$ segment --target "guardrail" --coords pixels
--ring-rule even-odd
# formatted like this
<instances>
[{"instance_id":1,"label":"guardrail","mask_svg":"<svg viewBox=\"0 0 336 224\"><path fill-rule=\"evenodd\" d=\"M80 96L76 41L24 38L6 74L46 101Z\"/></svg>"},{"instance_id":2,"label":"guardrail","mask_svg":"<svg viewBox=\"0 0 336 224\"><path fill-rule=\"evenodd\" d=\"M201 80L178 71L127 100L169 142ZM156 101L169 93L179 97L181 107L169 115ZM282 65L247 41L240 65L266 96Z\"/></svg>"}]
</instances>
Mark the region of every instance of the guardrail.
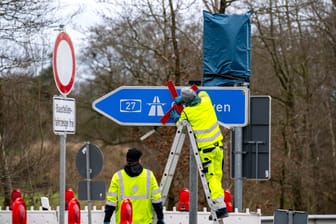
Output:
<instances>
[{"instance_id":1,"label":"guardrail","mask_svg":"<svg viewBox=\"0 0 336 224\"><path fill-rule=\"evenodd\" d=\"M336 214L328 214L326 215L308 215L308 224L336 224ZM261 216L261 224L273 224L274 217L272 216Z\"/></svg>"},{"instance_id":2,"label":"guardrail","mask_svg":"<svg viewBox=\"0 0 336 224\"><path fill-rule=\"evenodd\" d=\"M274 216L262 216L260 209L256 212L251 212L247 208L245 213L240 213L236 211L232 213L231 212L229 217L224 219L225 224L273 224ZM56 208L56 210L42 210L42 206L39 210L35 210L32 206L27 212L27 224L58 224L59 222L58 218L59 212L59 208ZM168 224L189 224L189 212L184 212L178 211L174 207L172 211L164 210L165 218L165 222ZM308 215L308 224L336 224L336 214L331 214L329 215ZM103 220L104 216L104 208L97 210L94 205L91 211L92 224L101 224ZM12 211L7 207L3 211L0 206L0 218L1 224L12 224ZM205 207L203 210L198 212L198 223L205 224L213 224L208 219L210 213ZM85 207L84 210L81 210L81 224L88 224L88 214L87 207ZM67 224L67 210L64 216ZM114 217L112 217L111 224L115 224L114 221Z\"/></svg>"},{"instance_id":3,"label":"guardrail","mask_svg":"<svg viewBox=\"0 0 336 224\"><path fill-rule=\"evenodd\" d=\"M42 208L39 210L35 210L32 208L27 211L27 224L58 224L59 221L58 217L59 213L59 207L55 210L42 210ZM261 216L260 212L251 212L247 209L245 213L234 212L230 214L228 218L225 218L225 224L261 224ZM176 211L176 207L171 211L164 210L165 219L165 223L170 224L189 224L189 212ZM102 206L101 210L96 210L95 206L91 211L91 224L102 224L104 217L104 209ZM205 207L203 210L198 212L198 223L205 224L213 224L213 222L209 220L210 213ZM12 224L12 211L8 209L3 211L0 210L0 216L1 224ZM88 212L86 206L85 209L81 211L81 224L88 224ZM66 224L68 215L66 210L64 215L65 221ZM115 224L113 216L111 219L111 224Z\"/></svg>"}]
</instances>

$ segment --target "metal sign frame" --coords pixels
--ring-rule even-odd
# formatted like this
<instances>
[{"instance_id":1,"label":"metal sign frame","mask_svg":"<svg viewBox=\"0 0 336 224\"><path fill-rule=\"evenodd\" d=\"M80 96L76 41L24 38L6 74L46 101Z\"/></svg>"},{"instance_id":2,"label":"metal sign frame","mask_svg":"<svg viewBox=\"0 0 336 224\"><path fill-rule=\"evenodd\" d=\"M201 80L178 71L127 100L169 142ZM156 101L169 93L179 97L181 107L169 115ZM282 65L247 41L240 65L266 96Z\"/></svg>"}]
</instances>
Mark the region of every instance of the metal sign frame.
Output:
<instances>
[{"instance_id":1,"label":"metal sign frame","mask_svg":"<svg viewBox=\"0 0 336 224\"><path fill-rule=\"evenodd\" d=\"M242 178L250 180L256 180L260 181L265 180L269 180L271 177L271 96L266 96L261 95L259 96L250 96L250 122L249 126L243 127L242 130L242 153L242 162L241 166L242 172ZM236 169L234 163L235 153L233 149L236 143L234 138L231 136L232 147L230 160L231 166L231 178L236 178L235 174L234 169ZM267 165L268 169L261 169L266 166L263 162L262 157L264 153L268 154L268 158ZM262 111L258 113L253 110L262 107L262 106L268 106L268 111ZM255 105L257 104L256 100L260 99L264 97L268 104L268 105L265 104L267 103L262 101L263 105ZM268 129L267 139L264 139L264 136L260 136L267 127L267 131ZM259 175L262 170L266 171L263 175ZM266 121L265 117L268 117L268 120ZM249 135L254 132L253 136ZM267 148L267 152L265 150L261 150ZM252 161L253 157L256 160ZM258 136L257 138L254 136Z\"/></svg>"}]
</instances>

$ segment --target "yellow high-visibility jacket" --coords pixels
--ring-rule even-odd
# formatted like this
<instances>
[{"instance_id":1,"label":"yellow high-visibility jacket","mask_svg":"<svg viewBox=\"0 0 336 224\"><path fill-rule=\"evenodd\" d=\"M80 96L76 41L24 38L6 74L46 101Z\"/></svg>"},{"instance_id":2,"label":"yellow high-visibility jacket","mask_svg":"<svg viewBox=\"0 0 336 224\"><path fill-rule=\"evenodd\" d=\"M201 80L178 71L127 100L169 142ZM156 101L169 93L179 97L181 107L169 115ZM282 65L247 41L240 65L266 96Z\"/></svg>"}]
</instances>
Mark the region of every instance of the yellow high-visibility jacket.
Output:
<instances>
[{"instance_id":1,"label":"yellow high-visibility jacket","mask_svg":"<svg viewBox=\"0 0 336 224\"><path fill-rule=\"evenodd\" d=\"M198 148L203 149L209 147L213 147L214 144L218 142L222 144L223 137L220 130L216 114L212 104L212 102L208 94L204 91L200 91L197 95L201 98L201 102L195 105L191 106L186 106L183 110L179 119L176 126L179 126L183 120L188 120L193 130L195 135Z\"/></svg>"},{"instance_id":2,"label":"yellow high-visibility jacket","mask_svg":"<svg viewBox=\"0 0 336 224\"><path fill-rule=\"evenodd\" d=\"M141 173L137 176L133 177L128 176L124 169L114 174L112 178L106 198L106 204L116 207L116 223L120 223L120 209L122 201L127 198L131 200L132 205L133 217L133 224L149 224L153 222L153 214L152 203L157 203L161 202L161 195L159 187L156 179L152 171L147 169L143 169Z\"/></svg>"}]
</instances>

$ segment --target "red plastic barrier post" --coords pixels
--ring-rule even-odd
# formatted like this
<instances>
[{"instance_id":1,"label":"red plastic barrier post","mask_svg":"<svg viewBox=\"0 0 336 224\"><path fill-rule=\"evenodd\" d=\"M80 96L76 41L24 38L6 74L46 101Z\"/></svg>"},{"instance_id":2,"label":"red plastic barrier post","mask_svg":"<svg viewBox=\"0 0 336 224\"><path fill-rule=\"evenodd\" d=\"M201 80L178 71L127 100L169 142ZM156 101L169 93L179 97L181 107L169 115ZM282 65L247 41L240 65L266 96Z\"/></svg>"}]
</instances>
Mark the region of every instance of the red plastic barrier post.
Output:
<instances>
[{"instance_id":1,"label":"red plastic barrier post","mask_svg":"<svg viewBox=\"0 0 336 224\"><path fill-rule=\"evenodd\" d=\"M231 192L229 190L225 190L224 193L224 201L226 204L227 210L228 212L232 212L233 211L232 198Z\"/></svg>"},{"instance_id":2,"label":"red plastic barrier post","mask_svg":"<svg viewBox=\"0 0 336 224\"><path fill-rule=\"evenodd\" d=\"M74 192L71 188L67 188L69 189L66 189L65 194L65 210L68 210L68 205L70 201L74 198Z\"/></svg>"},{"instance_id":3,"label":"red plastic barrier post","mask_svg":"<svg viewBox=\"0 0 336 224\"><path fill-rule=\"evenodd\" d=\"M27 218L26 205L24 201L21 197L17 198L16 198L12 205L12 224L27 224Z\"/></svg>"},{"instance_id":4,"label":"red plastic barrier post","mask_svg":"<svg viewBox=\"0 0 336 224\"><path fill-rule=\"evenodd\" d=\"M22 198L22 194L20 189L14 189L11 194L10 209L12 209L12 205L17 198Z\"/></svg>"},{"instance_id":5,"label":"red plastic barrier post","mask_svg":"<svg viewBox=\"0 0 336 224\"><path fill-rule=\"evenodd\" d=\"M120 218L120 224L131 224L133 223L132 218L132 204L130 200L131 199L124 199L121 205Z\"/></svg>"},{"instance_id":6,"label":"red plastic barrier post","mask_svg":"<svg viewBox=\"0 0 336 224\"><path fill-rule=\"evenodd\" d=\"M189 211L190 207L190 203L189 201L190 197L190 193L188 189L186 188L184 188L180 190L179 194L178 211Z\"/></svg>"},{"instance_id":7,"label":"red plastic barrier post","mask_svg":"<svg viewBox=\"0 0 336 224\"><path fill-rule=\"evenodd\" d=\"M72 198L68 203L68 224L80 224L81 222L80 208L80 204L78 200L74 198Z\"/></svg>"}]
</instances>

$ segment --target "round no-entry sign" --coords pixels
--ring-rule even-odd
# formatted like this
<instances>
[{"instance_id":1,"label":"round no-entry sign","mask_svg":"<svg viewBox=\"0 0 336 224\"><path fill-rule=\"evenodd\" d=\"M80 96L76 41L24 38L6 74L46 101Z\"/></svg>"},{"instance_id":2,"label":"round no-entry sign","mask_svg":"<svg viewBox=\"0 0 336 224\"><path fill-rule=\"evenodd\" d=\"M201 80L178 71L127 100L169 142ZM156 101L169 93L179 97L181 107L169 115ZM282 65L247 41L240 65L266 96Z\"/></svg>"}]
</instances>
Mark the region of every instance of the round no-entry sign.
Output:
<instances>
[{"instance_id":1,"label":"round no-entry sign","mask_svg":"<svg viewBox=\"0 0 336 224\"><path fill-rule=\"evenodd\" d=\"M75 57L74 48L71 40L68 34L62 31L57 37L55 42L53 54L53 70L55 82L57 87L61 94L65 96L69 94L74 84L76 70L75 61Z\"/></svg>"}]
</instances>

